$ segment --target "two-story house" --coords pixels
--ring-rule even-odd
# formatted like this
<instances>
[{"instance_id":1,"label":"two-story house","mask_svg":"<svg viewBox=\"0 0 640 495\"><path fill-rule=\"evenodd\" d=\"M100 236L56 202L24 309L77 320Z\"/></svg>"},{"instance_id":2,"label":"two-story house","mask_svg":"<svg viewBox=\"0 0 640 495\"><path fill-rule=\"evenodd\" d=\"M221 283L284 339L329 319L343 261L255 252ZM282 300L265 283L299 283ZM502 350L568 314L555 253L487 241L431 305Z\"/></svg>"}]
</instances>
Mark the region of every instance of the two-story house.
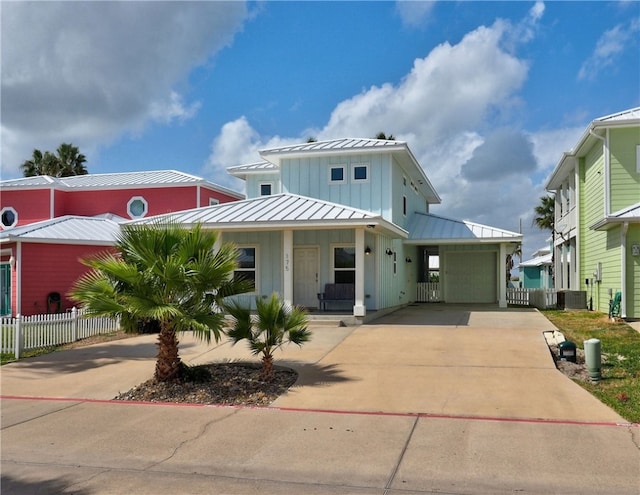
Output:
<instances>
[{"instance_id":1,"label":"two-story house","mask_svg":"<svg viewBox=\"0 0 640 495\"><path fill-rule=\"evenodd\" d=\"M555 193L555 229L554 254L555 288L585 291L591 307L607 313L610 299L621 291L621 317L640 318L640 107L593 120L572 150L564 154L546 184L546 189Z\"/></svg>"},{"instance_id":2,"label":"two-story house","mask_svg":"<svg viewBox=\"0 0 640 495\"><path fill-rule=\"evenodd\" d=\"M0 315L25 315L62 311L72 305L65 295L78 277L87 270L79 260L113 247L122 222L157 214L244 199L244 195L217 185L195 176L172 170L147 172L93 174L60 178L41 176L0 181Z\"/></svg>"},{"instance_id":3,"label":"two-story house","mask_svg":"<svg viewBox=\"0 0 640 495\"><path fill-rule=\"evenodd\" d=\"M430 259L439 261L439 300L451 303L496 303L506 307L506 288L505 259L523 239L520 234L471 222L450 219L430 213L430 206L440 203L440 198L405 142L370 139L338 139L261 150L259 162L229 168L227 172L246 181L247 200L194 209L160 217L188 225L198 223L221 232L223 240L235 242L241 252L239 273L254 280L255 294L268 295L275 290L287 302L309 308L318 308L318 294L323 292L326 284L354 284L354 298L346 305L355 318L362 318L370 311L382 311L421 300L419 286L429 281ZM137 222L156 221L158 217Z\"/></svg>"}]
</instances>

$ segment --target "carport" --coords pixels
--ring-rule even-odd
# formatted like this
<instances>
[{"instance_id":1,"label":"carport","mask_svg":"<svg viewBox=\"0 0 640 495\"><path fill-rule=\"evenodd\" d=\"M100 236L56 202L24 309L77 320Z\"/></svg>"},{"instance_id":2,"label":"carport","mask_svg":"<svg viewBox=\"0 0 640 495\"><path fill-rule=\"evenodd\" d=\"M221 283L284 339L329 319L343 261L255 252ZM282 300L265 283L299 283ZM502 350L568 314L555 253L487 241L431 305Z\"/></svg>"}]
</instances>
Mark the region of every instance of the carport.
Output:
<instances>
[{"instance_id":1,"label":"carport","mask_svg":"<svg viewBox=\"0 0 640 495\"><path fill-rule=\"evenodd\" d=\"M414 246L418 253L416 266L416 302L474 303L497 304L501 307L506 307L507 267L507 257L517 250L522 241L521 234L472 222L456 220L432 214L414 213L408 226L409 238L403 242L408 246Z\"/></svg>"}]
</instances>

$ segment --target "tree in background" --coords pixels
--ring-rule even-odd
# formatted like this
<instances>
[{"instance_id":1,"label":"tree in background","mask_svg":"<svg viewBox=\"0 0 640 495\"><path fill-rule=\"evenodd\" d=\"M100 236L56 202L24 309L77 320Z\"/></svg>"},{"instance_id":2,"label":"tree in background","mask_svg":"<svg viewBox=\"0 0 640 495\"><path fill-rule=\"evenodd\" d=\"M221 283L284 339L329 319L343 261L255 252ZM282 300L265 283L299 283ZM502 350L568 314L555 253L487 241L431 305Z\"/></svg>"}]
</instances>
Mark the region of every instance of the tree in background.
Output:
<instances>
[{"instance_id":1,"label":"tree in background","mask_svg":"<svg viewBox=\"0 0 640 495\"><path fill-rule=\"evenodd\" d=\"M226 318L220 311L224 298L251 290L252 284L232 277L237 266L238 248L227 242L216 248L218 233L202 229L200 224L188 229L176 224L138 224L124 227L116 243L118 254L105 253L82 262L93 269L76 282L71 292L71 298L85 306L90 314L152 320L159 323L158 350L154 378L163 382L179 380L185 373L186 366L182 364L179 354L177 333L190 330L197 337L209 342L212 334L218 342Z\"/></svg>"},{"instance_id":2,"label":"tree in background","mask_svg":"<svg viewBox=\"0 0 640 495\"><path fill-rule=\"evenodd\" d=\"M555 278L554 261L555 255L554 251L555 241L555 198L552 196L544 196L540 198L540 204L534 208L535 215L532 223L542 230L550 230L552 239L551 248L551 257L552 277L555 287Z\"/></svg>"},{"instance_id":3,"label":"tree in background","mask_svg":"<svg viewBox=\"0 0 640 495\"><path fill-rule=\"evenodd\" d=\"M395 140L395 137L392 135L391 134L387 136L384 132L379 132L375 137L374 139L387 140Z\"/></svg>"},{"instance_id":4,"label":"tree in background","mask_svg":"<svg viewBox=\"0 0 640 495\"><path fill-rule=\"evenodd\" d=\"M68 143L62 143L57 149L55 154L48 151L43 152L35 148L31 159L24 162L20 166L24 177L31 177L41 175L47 175L55 177L65 177L79 175L87 175L88 171L85 165L86 161L85 155L81 154L78 148Z\"/></svg>"}]
</instances>

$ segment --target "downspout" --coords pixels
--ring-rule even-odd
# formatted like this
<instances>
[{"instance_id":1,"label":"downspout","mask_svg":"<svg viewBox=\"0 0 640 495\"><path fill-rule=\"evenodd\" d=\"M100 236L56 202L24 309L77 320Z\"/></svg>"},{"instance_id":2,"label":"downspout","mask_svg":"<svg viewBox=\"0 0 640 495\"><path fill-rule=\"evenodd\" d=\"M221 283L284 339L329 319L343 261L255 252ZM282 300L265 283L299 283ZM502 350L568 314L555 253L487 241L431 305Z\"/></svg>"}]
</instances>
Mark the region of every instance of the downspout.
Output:
<instances>
[{"instance_id":1,"label":"downspout","mask_svg":"<svg viewBox=\"0 0 640 495\"><path fill-rule=\"evenodd\" d=\"M201 205L201 185L199 184L197 185L196 194L196 208L199 208Z\"/></svg>"},{"instance_id":2,"label":"downspout","mask_svg":"<svg viewBox=\"0 0 640 495\"><path fill-rule=\"evenodd\" d=\"M598 135L591 129L589 130L589 134L598 139L602 141L603 145L604 173L604 182L605 180L604 189L604 218L608 217L610 212L609 201L610 175L609 174L610 163L609 157L608 146L609 130L607 127L606 132L606 138Z\"/></svg>"},{"instance_id":3,"label":"downspout","mask_svg":"<svg viewBox=\"0 0 640 495\"><path fill-rule=\"evenodd\" d=\"M626 273L626 257L627 259L626 248L627 235L629 224L629 222L623 222L621 230L621 295L622 293L621 302L621 318L626 318Z\"/></svg>"}]
</instances>

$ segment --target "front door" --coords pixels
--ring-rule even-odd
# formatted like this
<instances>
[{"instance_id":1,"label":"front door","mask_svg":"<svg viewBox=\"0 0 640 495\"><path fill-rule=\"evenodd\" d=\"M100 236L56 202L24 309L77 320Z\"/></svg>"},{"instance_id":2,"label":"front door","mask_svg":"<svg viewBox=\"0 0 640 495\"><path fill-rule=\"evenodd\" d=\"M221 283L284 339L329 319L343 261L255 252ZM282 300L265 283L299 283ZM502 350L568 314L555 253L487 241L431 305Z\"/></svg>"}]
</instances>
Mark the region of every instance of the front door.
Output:
<instances>
[{"instance_id":1,"label":"front door","mask_svg":"<svg viewBox=\"0 0 640 495\"><path fill-rule=\"evenodd\" d=\"M6 315L11 313L11 268L10 264L4 263L0 265L0 315Z\"/></svg>"},{"instance_id":2,"label":"front door","mask_svg":"<svg viewBox=\"0 0 640 495\"><path fill-rule=\"evenodd\" d=\"M294 264L293 268L294 288L294 305L310 308L316 308L318 304L317 298L318 288L318 247L299 247L294 249Z\"/></svg>"}]
</instances>

